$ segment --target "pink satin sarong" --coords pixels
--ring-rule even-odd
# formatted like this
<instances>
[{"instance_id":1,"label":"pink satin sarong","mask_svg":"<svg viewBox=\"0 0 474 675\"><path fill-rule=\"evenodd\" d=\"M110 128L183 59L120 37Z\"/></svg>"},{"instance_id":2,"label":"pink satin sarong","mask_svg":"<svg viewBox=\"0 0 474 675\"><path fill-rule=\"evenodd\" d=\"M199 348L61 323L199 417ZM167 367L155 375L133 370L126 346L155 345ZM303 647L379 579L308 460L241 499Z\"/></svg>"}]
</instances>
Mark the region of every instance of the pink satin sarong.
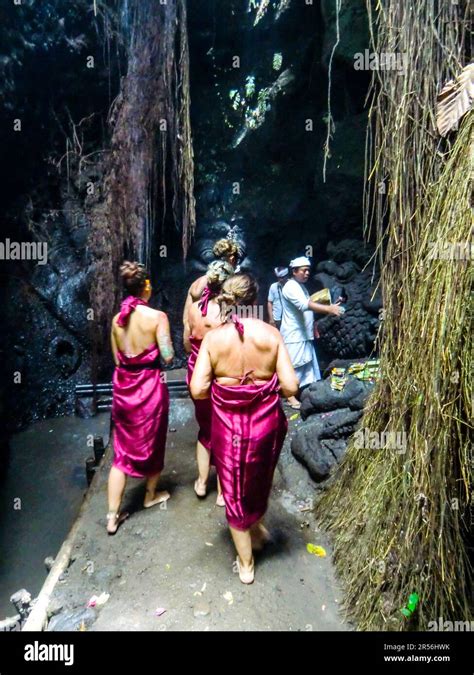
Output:
<instances>
[{"instance_id":1,"label":"pink satin sarong","mask_svg":"<svg viewBox=\"0 0 474 675\"><path fill-rule=\"evenodd\" d=\"M211 418L212 414L211 399L207 399L197 400L192 399L194 404L196 418L199 428L198 439L209 452L211 448ZM188 358L187 371L187 377L186 379L188 388L191 380L202 340L196 338L191 335L190 340L192 350Z\"/></svg>"},{"instance_id":2,"label":"pink satin sarong","mask_svg":"<svg viewBox=\"0 0 474 675\"><path fill-rule=\"evenodd\" d=\"M287 431L288 424L280 404L278 379L275 373L271 380L263 384L241 384L237 386L225 386L214 381L211 388L212 408L212 425L211 442L214 461L221 484L225 503L227 520L232 527L239 530L245 530L262 518L266 511L275 469Z\"/></svg>"},{"instance_id":3,"label":"pink satin sarong","mask_svg":"<svg viewBox=\"0 0 474 675\"><path fill-rule=\"evenodd\" d=\"M128 475L142 478L152 476L162 471L164 464L165 449L168 425L169 403L169 393L166 384L161 381L161 370L157 367L149 368L150 364L158 364L159 350L156 344L151 346L135 357L127 357L119 350L118 355L121 364L116 367L113 378L113 393L112 416L114 424L114 458L113 465Z\"/></svg>"},{"instance_id":4,"label":"pink satin sarong","mask_svg":"<svg viewBox=\"0 0 474 675\"><path fill-rule=\"evenodd\" d=\"M169 405L169 393L166 384L162 382L159 364L159 349L156 344L152 344L140 354L128 357L118 349L119 364L115 369L113 377L113 399L112 406L114 461L113 465L128 475L140 478L147 478L161 472L163 468L168 425ZM133 296L128 296L122 303L118 322L119 326L126 326L132 313L138 305L148 305L145 301Z\"/></svg>"}]
</instances>

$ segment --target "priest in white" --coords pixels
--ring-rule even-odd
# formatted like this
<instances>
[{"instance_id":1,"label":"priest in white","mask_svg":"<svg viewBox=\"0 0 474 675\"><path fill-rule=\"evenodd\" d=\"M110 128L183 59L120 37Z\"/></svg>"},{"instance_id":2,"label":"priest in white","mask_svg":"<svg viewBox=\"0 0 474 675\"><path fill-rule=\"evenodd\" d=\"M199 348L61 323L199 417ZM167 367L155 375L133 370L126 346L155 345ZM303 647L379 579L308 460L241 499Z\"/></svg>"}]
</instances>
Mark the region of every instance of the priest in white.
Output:
<instances>
[{"instance_id":1,"label":"priest in white","mask_svg":"<svg viewBox=\"0 0 474 675\"><path fill-rule=\"evenodd\" d=\"M280 330L301 388L321 379L320 371L314 346L314 313L329 314L340 316L344 310L338 304L324 305L311 301L309 294L305 286L309 279L311 263L308 257L300 256L291 261L289 266L293 277L288 280L282 290L282 320ZM293 397L287 401L295 409L300 408L300 403Z\"/></svg>"}]
</instances>

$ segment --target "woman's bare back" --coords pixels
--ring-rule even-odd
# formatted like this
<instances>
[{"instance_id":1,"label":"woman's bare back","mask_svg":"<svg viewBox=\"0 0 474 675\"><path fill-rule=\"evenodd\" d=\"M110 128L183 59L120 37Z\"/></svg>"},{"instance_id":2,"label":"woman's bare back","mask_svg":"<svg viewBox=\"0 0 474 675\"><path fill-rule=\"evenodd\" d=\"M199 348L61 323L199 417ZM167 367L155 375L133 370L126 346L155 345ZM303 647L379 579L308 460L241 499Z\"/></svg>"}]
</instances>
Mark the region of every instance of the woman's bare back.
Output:
<instances>
[{"instance_id":1,"label":"woman's bare back","mask_svg":"<svg viewBox=\"0 0 474 675\"><path fill-rule=\"evenodd\" d=\"M164 313L143 305L139 305L133 312L130 317L127 326L123 327L118 326L117 321L119 314L115 315L113 319L113 332L118 347L122 352L128 356L136 356L140 354L152 345L157 344L157 330L161 315L165 317Z\"/></svg>"},{"instance_id":2,"label":"woman's bare back","mask_svg":"<svg viewBox=\"0 0 474 675\"><path fill-rule=\"evenodd\" d=\"M210 332L208 346L215 377L221 384L236 385L236 379L240 379L250 372L253 380L257 383L267 381L273 377L276 368L280 336L277 330L260 320L248 318L240 320L244 328L244 334L242 340L236 327L233 323L228 323Z\"/></svg>"},{"instance_id":3,"label":"woman's bare back","mask_svg":"<svg viewBox=\"0 0 474 675\"><path fill-rule=\"evenodd\" d=\"M203 339L206 334L212 329L220 326L222 322L221 317L220 305L214 300L210 300L208 304L207 315L203 316L199 307L199 301L192 304L189 310L188 317L190 334L197 339Z\"/></svg>"}]
</instances>

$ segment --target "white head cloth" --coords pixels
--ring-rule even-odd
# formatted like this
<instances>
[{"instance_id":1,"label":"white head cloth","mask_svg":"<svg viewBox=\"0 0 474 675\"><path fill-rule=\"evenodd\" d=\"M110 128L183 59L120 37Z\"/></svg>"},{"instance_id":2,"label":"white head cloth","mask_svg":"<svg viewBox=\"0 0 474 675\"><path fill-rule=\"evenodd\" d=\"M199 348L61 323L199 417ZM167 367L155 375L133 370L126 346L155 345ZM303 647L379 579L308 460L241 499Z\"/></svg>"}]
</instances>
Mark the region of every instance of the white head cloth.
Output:
<instances>
[{"instance_id":1,"label":"white head cloth","mask_svg":"<svg viewBox=\"0 0 474 675\"><path fill-rule=\"evenodd\" d=\"M311 262L308 257L305 256L301 256L291 260L289 265L291 268L307 266L311 266Z\"/></svg>"}]
</instances>

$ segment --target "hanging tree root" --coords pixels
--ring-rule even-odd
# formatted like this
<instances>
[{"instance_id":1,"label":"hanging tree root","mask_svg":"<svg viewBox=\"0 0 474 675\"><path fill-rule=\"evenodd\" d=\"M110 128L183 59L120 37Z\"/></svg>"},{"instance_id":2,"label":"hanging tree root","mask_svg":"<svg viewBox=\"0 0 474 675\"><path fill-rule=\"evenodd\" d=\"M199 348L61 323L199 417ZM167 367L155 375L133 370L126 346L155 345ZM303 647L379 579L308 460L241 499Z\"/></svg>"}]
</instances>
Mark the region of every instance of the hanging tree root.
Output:
<instances>
[{"instance_id":1,"label":"hanging tree root","mask_svg":"<svg viewBox=\"0 0 474 675\"><path fill-rule=\"evenodd\" d=\"M382 181L387 187L386 195L373 192L366 203L368 224L374 221L381 260L385 315L381 345L382 377L366 406L360 428L375 432L391 431L405 434L405 448L360 449L353 438L335 480L317 505L317 515L334 536L335 565L346 588L346 608L361 630L427 630L432 620L464 621L472 617L470 602L472 590L472 567L468 555L472 522L472 386L469 379L472 359L471 292L472 284L470 191L474 113L465 118L452 147L442 145L434 126L435 100L438 82L459 67L462 55L460 23L462 7L445 7L435 16L434 2L403 3L387 0L380 2L377 51L403 51L407 56L407 73L377 72L377 89L371 110L375 132L369 143L373 167L370 177L376 189ZM420 597L414 612L401 612L414 592Z\"/></svg>"},{"instance_id":2,"label":"hanging tree root","mask_svg":"<svg viewBox=\"0 0 474 675\"><path fill-rule=\"evenodd\" d=\"M193 176L193 155L190 122L189 60L185 0L169 0L164 4L151 0L132 0L128 5L129 33L127 40L127 72L109 115L111 130L110 150L105 161L105 173L98 196L91 197L89 205L91 228L88 244L92 268L90 297L95 319L91 323L94 363L100 365L102 353L107 349L110 321L120 302L119 266L125 256L136 259L150 267L160 227L162 242L167 228L173 227L182 233L183 254L185 258L195 227L195 210Z\"/></svg>"}]
</instances>

